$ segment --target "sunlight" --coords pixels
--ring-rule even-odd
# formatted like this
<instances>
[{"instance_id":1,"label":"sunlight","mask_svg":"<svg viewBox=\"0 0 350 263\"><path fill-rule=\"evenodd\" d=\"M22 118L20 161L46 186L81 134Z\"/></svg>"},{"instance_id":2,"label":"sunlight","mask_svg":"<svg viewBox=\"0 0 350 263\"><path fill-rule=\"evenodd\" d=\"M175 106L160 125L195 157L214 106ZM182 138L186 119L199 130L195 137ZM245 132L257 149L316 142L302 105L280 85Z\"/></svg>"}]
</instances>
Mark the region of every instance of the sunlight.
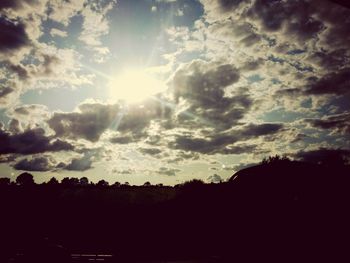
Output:
<instances>
[{"instance_id":1,"label":"sunlight","mask_svg":"<svg viewBox=\"0 0 350 263\"><path fill-rule=\"evenodd\" d=\"M165 91L166 85L161 81L149 74L145 70L135 69L130 69L124 71L115 78L110 81L109 87L110 93L110 97L113 101L117 101L121 100L129 103L133 103L142 101L160 92Z\"/></svg>"}]
</instances>

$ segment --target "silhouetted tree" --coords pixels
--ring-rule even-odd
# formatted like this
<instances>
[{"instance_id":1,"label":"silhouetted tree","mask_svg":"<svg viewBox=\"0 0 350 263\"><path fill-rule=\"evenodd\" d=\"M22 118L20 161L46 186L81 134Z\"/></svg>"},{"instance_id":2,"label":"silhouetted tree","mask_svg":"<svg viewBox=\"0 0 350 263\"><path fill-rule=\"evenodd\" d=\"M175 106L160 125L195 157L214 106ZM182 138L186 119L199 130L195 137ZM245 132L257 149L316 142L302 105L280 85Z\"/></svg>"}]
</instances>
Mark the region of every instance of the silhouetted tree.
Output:
<instances>
[{"instance_id":1,"label":"silhouetted tree","mask_svg":"<svg viewBox=\"0 0 350 263\"><path fill-rule=\"evenodd\" d=\"M79 179L77 178L73 178L75 177L71 178L66 177L62 179L61 184L64 186L70 187L73 186L77 186L79 183Z\"/></svg>"},{"instance_id":2,"label":"silhouetted tree","mask_svg":"<svg viewBox=\"0 0 350 263\"><path fill-rule=\"evenodd\" d=\"M0 178L0 187L3 186L8 186L12 183L11 182L10 178L4 177L5 178Z\"/></svg>"},{"instance_id":3,"label":"silhouetted tree","mask_svg":"<svg viewBox=\"0 0 350 263\"><path fill-rule=\"evenodd\" d=\"M26 186L30 186L35 184L34 180L33 175L27 172L23 172L25 173L21 173L16 179L16 183L19 185Z\"/></svg>"},{"instance_id":4,"label":"silhouetted tree","mask_svg":"<svg viewBox=\"0 0 350 263\"><path fill-rule=\"evenodd\" d=\"M115 182L112 186L117 188L121 186L120 182Z\"/></svg>"},{"instance_id":5,"label":"silhouetted tree","mask_svg":"<svg viewBox=\"0 0 350 263\"><path fill-rule=\"evenodd\" d=\"M183 183L182 186L183 188L190 189L197 188L204 185L205 184L202 180L198 179L193 179L189 181Z\"/></svg>"},{"instance_id":6,"label":"silhouetted tree","mask_svg":"<svg viewBox=\"0 0 350 263\"><path fill-rule=\"evenodd\" d=\"M89 183L89 181L87 177L82 177L82 179L81 177L79 181L80 185L85 186L87 186Z\"/></svg>"},{"instance_id":7,"label":"silhouetted tree","mask_svg":"<svg viewBox=\"0 0 350 263\"><path fill-rule=\"evenodd\" d=\"M267 164L283 162L289 162L290 160L287 156L283 155L285 156L274 155L276 156L270 156L267 158L263 158L262 162L260 163L263 164Z\"/></svg>"},{"instance_id":8,"label":"silhouetted tree","mask_svg":"<svg viewBox=\"0 0 350 263\"><path fill-rule=\"evenodd\" d=\"M109 186L109 183L108 182L104 180L100 180L99 182L98 180L97 186L100 187L105 187Z\"/></svg>"},{"instance_id":9,"label":"silhouetted tree","mask_svg":"<svg viewBox=\"0 0 350 263\"><path fill-rule=\"evenodd\" d=\"M125 188L130 186L129 182L125 182L125 183L120 186L120 187Z\"/></svg>"},{"instance_id":10,"label":"silhouetted tree","mask_svg":"<svg viewBox=\"0 0 350 263\"><path fill-rule=\"evenodd\" d=\"M52 177L48 182L47 184L50 185L58 185L59 184L58 180L54 177Z\"/></svg>"},{"instance_id":11,"label":"silhouetted tree","mask_svg":"<svg viewBox=\"0 0 350 263\"><path fill-rule=\"evenodd\" d=\"M151 183L148 181L144 183L143 186L147 186L145 187L151 186Z\"/></svg>"}]
</instances>

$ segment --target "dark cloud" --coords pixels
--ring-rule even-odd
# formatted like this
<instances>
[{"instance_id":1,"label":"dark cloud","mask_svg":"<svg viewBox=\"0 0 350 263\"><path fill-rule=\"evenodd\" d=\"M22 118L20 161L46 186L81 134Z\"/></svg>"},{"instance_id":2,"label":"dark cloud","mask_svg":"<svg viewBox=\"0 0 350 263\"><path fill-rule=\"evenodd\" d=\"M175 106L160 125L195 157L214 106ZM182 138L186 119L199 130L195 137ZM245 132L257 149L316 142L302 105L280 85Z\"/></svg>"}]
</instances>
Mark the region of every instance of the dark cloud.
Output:
<instances>
[{"instance_id":1,"label":"dark cloud","mask_svg":"<svg viewBox=\"0 0 350 263\"><path fill-rule=\"evenodd\" d=\"M187 126L191 128L198 127L203 127L203 125L208 125L218 130L225 130L230 128L246 115L252 106L253 101L245 89L239 88L235 89L231 94L226 94L227 87L235 83L239 80L240 74L238 70L232 64L208 63L200 60L196 60L191 63L184 66L177 70L172 80L174 95L176 101L185 100L188 105L187 109L177 113L176 119L180 125Z\"/></svg>"},{"instance_id":2,"label":"dark cloud","mask_svg":"<svg viewBox=\"0 0 350 263\"><path fill-rule=\"evenodd\" d=\"M346 112L341 114L335 115L327 116L321 119L305 119L306 122L310 123L313 127L325 129L329 129L333 131L337 132L341 134L348 135L350 134L350 113Z\"/></svg>"},{"instance_id":3,"label":"dark cloud","mask_svg":"<svg viewBox=\"0 0 350 263\"><path fill-rule=\"evenodd\" d=\"M25 31L25 25L17 21L16 22L5 18L6 17L0 16L0 52L5 53L9 51L17 49L22 47L28 44L29 40L27 35Z\"/></svg>"},{"instance_id":4,"label":"dark cloud","mask_svg":"<svg viewBox=\"0 0 350 263\"><path fill-rule=\"evenodd\" d=\"M341 56L345 57L349 57L350 53L348 48L350 45L350 22L348 18L350 15L350 9L343 7L348 5L345 1L313 0L284 1L276 0L258 0L252 1L218 0L210 1L202 0L208 13L210 18L215 21L214 27L219 23L220 25L217 31L225 32L225 34L237 37L237 25L251 24L254 29L249 36L249 28L243 30L247 36L241 41L252 45L256 43L259 37L268 41L269 46L296 44L300 46L305 46L311 41L317 42L317 47L313 50L322 54L320 58L314 58L328 71L330 65L336 67L336 60L343 64ZM222 23L226 24L230 23L232 30L223 30ZM285 50L286 53L291 50ZM238 29L238 33L242 31Z\"/></svg>"},{"instance_id":5,"label":"dark cloud","mask_svg":"<svg viewBox=\"0 0 350 263\"><path fill-rule=\"evenodd\" d=\"M348 0L329 0L331 1L338 4L348 8L350 8L350 2L349 4Z\"/></svg>"},{"instance_id":6,"label":"dark cloud","mask_svg":"<svg viewBox=\"0 0 350 263\"><path fill-rule=\"evenodd\" d=\"M296 40L301 43L316 37L325 27L322 21L320 21L314 18L314 14L317 6L313 6L313 4L308 1L295 1L263 0L256 0L247 13L248 17L254 19L261 26L263 31L268 32L282 32L288 37L294 36L294 41ZM318 5L322 5L322 3L318 3Z\"/></svg>"},{"instance_id":7,"label":"dark cloud","mask_svg":"<svg viewBox=\"0 0 350 263\"><path fill-rule=\"evenodd\" d=\"M20 64L18 64L16 65L10 62L5 63L5 64L9 70L17 74L20 79L27 79L29 76L29 74L26 68Z\"/></svg>"},{"instance_id":8,"label":"dark cloud","mask_svg":"<svg viewBox=\"0 0 350 263\"><path fill-rule=\"evenodd\" d=\"M239 72L233 65L227 64L223 64L219 65L215 64L209 64L203 61L197 60L178 70L175 74L173 80L175 99L178 101L180 97L187 99L194 102L200 106L205 106L210 108L222 102L224 95L224 88L238 81L239 79Z\"/></svg>"},{"instance_id":9,"label":"dark cloud","mask_svg":"<svg viewBox=\"0 0 350 263\"><path fill-rule=\"evenodd\" d=\"M248 11L248 15L260 21L262 26L264 30L269 31L277 31L281 29L282 23L286 20L287 16L286 11L281 1L273 0L272 1L268 0L256 0L253 5Z\"/></svg>"},{"instance_id":10,"label":"dark cloud","mask_svg":"<svg viewBox=\"0 0 350 263\"><path fill-rule=\"evenodd\" d=\"M257 44L261 42L263 38L261 35L257 33L256 29L251 23L245 22L239 22L231 20L226 20L215 23L209 27L209 31L214 35L218 35L226 40L230 40L234 43L236 43L240 46L247 47L252 47Z\"/></svg>"},{"instance_id":11,"label":"dark cloud","mask_svg":"<svg viewBox=\"0 0 350 263\"><path fill-rule=\"evenodd\" d=\"M306 151L301 151L296 154L295 155L296 158L303 161L307 162L316 163L331 164L336 165L348 163L350 159L350 150L346 149L334 149L320 148L316 150Z\"/></svg>"},{"instance_id":12,"label":"dark cloud","mask_svg":"<svg viewBox=\"0 0 350 263\"><path fill-rule=\"evenodd\" d=\"M46 171L50 171L52 168L53 167L51 161L46 157L36 157L38 158L28 159L23 159L16 163L13 167L17 170L36 171L42 171L40 172Z\"/></svg>"},{"instance_id":13,"label":"dark cloud","mask_svg":"<svg viewBox=\"0 0 350 263\"><path fill-rule=\"evenodd\" d=\"M302 133L298 133L291 142L291 143L295 143L305 140L303 139L310 137L307 135Z\"/></svg>"},{"instance_id":14,"label":"dark cloud","mask_svg":"<svg viewBox=\"0 0 350 263\"><path fill-rule=\"evenodd\" d=\"M216 134L211 135L204 138L196 138L190 135L181 135L177 136L174 142L169 143L169 147L176 149L181 149L181 150L197 152L204 154L214 154L218 153L225 154L235 154L250 153L256 149L256 145L232 145L232 144L250 139L268 135L273 135L283 130L284 126L283 124L275 123L266 123L262 124L250 124L246 125L242 128L237 130Z\"/></svg>"},{"instance_id":15,"label":"dark cloud","mask_svg":"<svg viewBox=\"0 0 350 263\"><path fill-rule=\"evenodd\" d=\"M85 156L82 158L75 158L71 160L71 162L64 167L65 170L74 171L84 171L88 170L92 168L92 162L91 158Z\"/></svg>"},{"instance_id":16,"label":"dark cloud","mask_svg":"<svg viewBox=\"0 0 350 263\"><path fill-rule=\"evenodd\" d=\"M170 118L171 110L166 104L165 99L155 97L144 101L140 104L136 104L127 106L123 110L122 117L117 129L120 133L132 133L133 136L139 137L144 135L144 129L148 127L151 121L158 121Z\"/></svg>"},{"instance_id":17,"label":"dark cloud","mask_svg":"<svg viewBox=\"0 0 350 263\"><path fill-rule=\"evenodd\" d=\"M167 163L171 164L172 163L177 164L186 160L197 160L200 158L200 154L198 152L188 151L178 151L174 152L175 156L174 156L170 159L167 160Z\"/></svg>"},{"instance_id":18,"label":"dark cloud","mask_svg":"<svg viewBox=\"0 0 350 263\"><path fill-rule=\"evenodd\" d=\"M103 156L103 149L101 148L94 148L92 149L84 148L75 151L83 155L80 157L74 158L69 161L69 162L65 164L65 163L61 162L56 168L71 171L85 171L93 168L92 163L101 160Z\"/></svg>"},{"instance_id":19,"label":"dark cloud","mask_svg":"<svg viewBox=\"0 0 350 263\"><path fill-rule=\"evenodd\" d=\"M340 70L347 66L349 64L350 60L350 54L347 55L347 50L343 48L340 48L340 49L328 51L323 50L321 51L314 52L308 55L307 60L328 70Z\"/></svg>"},{"instance_id":20,"label":"dark cloud","mask_svg":"<svg viewBox=\"0 0 350 263\"><path fill-rule=\"evenodd\" d=\"M134 171L132 169L122 170L114 169L113 168L112 173L123 174L132 174Z\"/></svg>"},{"instance_id":21,"label":"dark cloud","mask_svg":"<svg viewBox=\"0 0 350 263\"><path fill-rule=\"evenodd\" d=\"M152 120L157 120L169 118L170 110L155 99L153 100L150 99L142 104L126 105L111 105L96 103L90 103L80 104L78 112L62 113L56 112L48 121L49 127L55 131L57 137L78 138L82 138L94 142L98 141L103 132L109 129L119 131L118 135L109 140L113 143L125 144L138 141L147 137L145 130L150 124Z\"/></svg>"},{"instance_id":22,"label":"dark cloud","mask_svg":"<svg viewBox=\"0 0 350 263\"><path fill-rule=\"evenodd\" d=\"M266 61L260 58L255 60L250 60L244 63L244 65L239 69L242 71L252 71L256 70L260 68L264 65L265 62Z\"/></svg>"},{"instance_id":23,"label":"dark cloud","mask_svg":"<svg viewBox=\"0 0 350 263\"><path fill-rule=\"evenodd\" d=\"M228 11L233 10L233 9L238 7L241 3L247 2L247 0L218 0L219 4L223 11Z\"/></svg>"},{"instance_id":24,"label":"dark cloud","mask_svg":"<svg viewBox=\"0 0 350 263\"><path fill-rule=\"evenodd\" d=\"M15 90L9 87L0 87L0 99L7 96L9 94L13 92Z\"/></svg>"},{"instance_id":25,"label":"dark cloud","mask_svg":"<svg viewBox=\"0 0 350 263\"><path fill-rule=\"evenodd\" d=\"M176 174L177 173L181 171L180 169L171 168L165 167L160 167L158 171L156 171L158 174L170 176L175 176Z\"/></svg>"},{"instance_id":26,"label":"dark cloud","mask_svg":"<svg viewBox=\"0 0 350 263\"><path fill-rule=\"evenodd\" d=\"M70 151L74 149L72 145L67 142L59 140L54 140L50 137L45 136L45 131L40 128L35 128L37 129L26 130L23 132L15 134L12 134L7 131L1 130L0 133L0 142L1 140L0 149L0 154L18 153L19 154L31 154L49 152L66 151Z\"/></svg>"},{"instance_id":27,"label":"dark cloud","mask_svg":"<svg viewBox=\"0 0 350 263\"><path fill-rule=\"evenodd\" d=\"M7 69L11 72L17 74L18 78L23 81L28 80L33 80L44 77L45 78L57 75L57 68L64 66L64 61L55 55L41 54L37 54L35 58L38 63L34 65L35 64L30 64L24 65L20 63L15 63L8 60L3 62Z\"/></svg>"},{"instance_id":28,"label":"dark cloud","mask_svg":"<svg viewBox=\"0 0 350 263\"><path fill-rule=\"evenodd\" d=\"M37 0L1 0L0 5L0 10L3 9L9 8L16 9L23 7L23 3L24 5L25 3L30 5L33 4L34 4L39 1Z\"/></svg>"},{"instance_id":29,"label":"dark cloud","mask_svg":"<svg viewBox=\"0 0 350 263\"><path fill-rule=\"evenodd\" d=\"M45 105L33 104L27 104L29 105L24 105L17 107L13 110L13 113L20 116L30 116L35 115L38 113L46 113L48 110L46 106Z\"/></svg>"},{"instance_id":30,"label":"dark cloud","mask_svg":"<svg viewBox=\"0 0 350 263\"><path fill-rule=\"evenodd\" d=\"M127 144L137 141L133 136L129 135L125 136L120 136L114 137L110 139L110 142L116 144Z\"/></svg>"},{"instance_id":31,"label":"dark cloud","mask_svg":"<svg viewBox=\"0 0 350 263\"><path fill-rule=\"evenodd\" d=\"M65 113L60 113L56 112L48 121L49 127L55 131L57 137L78 138L82 138L93 142L97 142L103 132L112 125L114 121L116 121L117 114L119 110L119 106L115 105L107 105L96 103L87 103L79 106L79 112Z\"/></svg>"},{"instance_id":32,"label":"dark cloud","mask_svg":"<svg viewBox=\"0 0 350 263\"><path fill-rule=\"evenodd\" d=\"M241 132L241 133L243 136L244 137L248 137L248 138L261 136L265 135L274 134L282 130L284 126L283 124L277 123L264 123L262 124L250 124L244 127L244 128Z\"/></svg>"},{"instance_id":33,"label":"dark cloud","mask_svg":"<svg viewBox=\"0 0 350 263\"><path fill-rule=\"evenodd\" d=\"M26 107L19 107L14 110L14 111L19 114L24 115L29 115L29 113L30 113Z\"/></svg>"},{"instance_id":34,"label":"dark cloud","mask_svg":"<svg viewBox=\"0 0 350 263\"><path fill-rule=\"evenodd\" d=\"M9 129L8 127L9 131L13 134L16 134L20 132L21 132L22 128L21 130L20 122L16 119L12 119L9 123Z\"/></svg>"},{"instance_id":35,"label":"dark cloud","mask_svg":"<svg viewBox=\"0 0 350 263\"><path fill-rule=\"evenodd\" d=\"M350 68L346 68L338 72L333 72L326 75L321 78L310 78L309 81L308 87L306 90L306 94L318 95L327 94L344 94L350 92Z\"/></svg>"},{"instance_id":36,"label":"dark cloud","mask_svg":"<svg viewBox=\"0 0 350 263\"><path fill-rule=\"evenodd\" d=\"M138 149L141 153L154 156L155 155L157 155L161 153L163 151L157 148L141 148L139 149Z\"/></svg>"}]
</instances>

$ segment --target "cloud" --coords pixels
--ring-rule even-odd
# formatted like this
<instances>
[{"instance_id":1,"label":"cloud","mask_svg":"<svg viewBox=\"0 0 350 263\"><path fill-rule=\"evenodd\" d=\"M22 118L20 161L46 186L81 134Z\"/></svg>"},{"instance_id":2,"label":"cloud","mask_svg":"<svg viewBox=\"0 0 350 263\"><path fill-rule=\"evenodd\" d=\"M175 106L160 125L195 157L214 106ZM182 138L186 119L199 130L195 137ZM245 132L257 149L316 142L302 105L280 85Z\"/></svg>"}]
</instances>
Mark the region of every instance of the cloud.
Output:
<instances>
[{"instance_id":1,"label":"cloud","mask_svg":"<svg viewBox=\"0 0 350 263\"><path fill-rule=\"evenodd\" d=\"M183 68L178 69L173 78L174 94L176 100L178 101L180 97L182 97L195 103L200 106L214 107L223 100L224 94L224 89L228 86L238 81L239 79L239 72L233 65L229 64L208 63L200 60L195 60L189 64L182 67Z\"/></svg>"},{"instance_id":2,"label":"cloud","mask_svg":"<svg viewBox=\"0 0 350 263\"><path fill-rule=\"evenodd\" d=\"M241 132L242 136L245 137L249 138L252 137L261 136L265 135L274 134L280 131L284 128L284 125L280 123L264 123L260 124L247 124Z\"/></svg>"},{"instance_id":3,"label":"cloud","mask_svg":"<svg viewBox=\"0 0 350 263\"><path fill-rule=\"evenodd\" d=\"M11 51L11 52L25 46L29 44L29 39L26 33L24 24L7 19L6 18L1 16L0 19L0 29L1 33L0 38L0 53L5 53L5 54Z\"/></svg>"},{"instance_id":4,"label":"cloud","mask_svg":"<svg viewBox=\"0 0 350 263\"><path fill-rule=\"evenodd\" d=\"M283 131L284 125L279 123L263 123L261 124L247 124L241 128L221 133L216 134L212 134L204 138L197 138L193 136L189 135L179 135L174 139L176 140L169 143L169 147L176 149L181 149L181 150L198 152L204 154L215 154L219 153L224 154L233 154L252 153L256 149L257 145L239 144L234 144L236 143L244 141L262 136L273 135Z\"/></svg>"},{"instance_id":5,"label":"cloud","mask_svg":"<svg viewBox=\"0 0 350 263\"><path fill-rule=\"evenodd\" d=\"M114 169L113 168L112 173L123 174L131 174L135 172L134 170L130 169L122 170Z\"/></svg>"},{"instance_id":6,"label":"cloud","mask_svg":"<svg viewBox=\"0 0 350 263\"><path fill-rule=\"evenodd\" d=\"M79 13L84 7L84 4L88 1L84 0L64 1L58 0L48 1L48 6L50 11L48 16L50 19L62 24L66 26L68 26L69 23L71 18Z\"/></svg>"},{"instance_id":7,"label":"cloud","mask_svg":"<svg viewBox=\"0 0 350 263\"><path fill-rule=\"evenodd\" d=\"M206 180L207 182L212 183L219 183L223 182L223 180L221 176L217 174L216 174L209 176Z\"/></svg>"},{"instance_id":8,"label":"cloud","mask_svg":"<svg viewBox=\"0 0 350 263\"><path fill-rule=\"evenodd\" d=\"M109 2L104 2L102 1L87 5L82 9L81 14L84 19L82 27L82 31L79 37L79 40L85 43L92 50L96 52L100 55L97 59L98 62L102 62L104 58L100 57L109 53L109 49L102 44L101 37L109 33L109 24L106 16L109 11L113 8L116 2L117 1L113 0Z\"/></svg>"},{"instance_id":9,"label":"cloud","mask_svg":"<svg viewBox=\"0 0 350 263\"><path fill-rule=\"evenodd\" d=\"M30 128L34 128L44 124L45 120L50 116L48 108L44 105L34 104L26 104L28 105L23 105L8 109L6 113L7 113L7 116L20 121L20 122L23 127Z\"/></svg>"},{"instance_id":10,"label":"cloud","mask_svg":"<svg viewBox=\"0 0 350 263\"><path fill-rule=\"evenodd\" d=\"M51 118L47 122L50 128L54 130L57 137L63 137L76 139L78 138L82 138L92 142L98 141L103 132L110 127L115 120L116 120L117 114L119 110L119 106L115 105L108 105L97 103L84 103L79 106L77 112L63 113L55 112Z\"/></svg>"},{"instance_id":11,"label":"cloud","mask_svg":"<svg viewBox=\"0 0 350 263\"><path fill-rule=\"evenodd\" d=\"M11 119L10 123L9 121L9 125L8 129L10 133L11 132L13 134L17 134L21 132L22 130L22 128L20 122L16 119Z\"/></svg>"},{"instance_id":12,"label":"cloud","mask_svg":"<svg viewBox=\"0 0 350 263\"><path fill-rule=\"evenodd\" d=\"M0 138L1 142L0 147L0 154L7 154L11 153L24 154L22 155L50 152L67 151L71 151L75 148L67 142L58 139L54 140L51 136L47 137L43 128L36 128L34 129L29 129L19 133L13 134L5 130L0 130Z\"/></svg>"},{"instance_id":13,"label":"cloud","mask_svg":"<svg viewBox=\"0 0 350 263\"><path fill-rule=\"evenodd\" d=\"M318 95L327 94L339 94L337 95L348 93L350 90L350 68L346 68L338 72L335 72L329 73L321 78L310 78L308 82L309 82L308 86L306 90L306 94Z\"/></svg>"},{"instance_id":14,"label":"cloud","mask_svg":"<svg viewBox=\"0 0 350 263\"><path fill-rule=\"evenodd\" d=\"M64 169L66 170L73 171L84 171L88 170L92 168L92 161L91 159L84 156L83 158L76 158L72 159L70 163L66 165Z\"/></svg>"},{"instance_id":15,"label":"cloud","mask_svg":"<svg viewBox=\"0 0 350 263\"><path fill-rule=\"evenodd\" d=\"M115 104L105 104L94 102L89 102L80 104L76 111L64 113L62 112L55 112L47 122L50 128L55 131L56 137L63 137L75 139L80 138L93 142L97 142L102 134L108 129L118 131L109 141L115 143L124 144L138 141L147 138L147 129L150 125L152 121L157 121L166 120L170 115L170 109L161 104L163 103L156 100L151 99L140 104L127 105Z\"/></svg>"},{"instance_id":16,"label":"cloud","mask_svg":"<svg viewBox=\"0 0 350 263\"><path fill-rule=\"evenodd\" d=\"M332 164L336 165L348 163L350 160L350 150L346 149L340 149L318 148L320 149L306 151L302 150L295 154L295 157L300 160L307 162L315 163Z\"/></svg>"},{"instance_id":17,"label":"cloud","mask_svg":"<svg viewBox=\"0 0 350 263\"><path fill-rule=\"evenodd\" d=\"M173 176L177 175L175 174L181 171L180 169L172 168L164 167L160 167L158 171L155 172L161 175Z\"/></svg>"},{"instance_id":18,"label":"cloud","mask_svg":"<svg viewBox=\"0 0 350 263\"><path fill-rule=\"evenodd\" d=\"M62 31L62 30L56 28L52 28L50 31L50 35L53 37L58 36L58 37L62 37L63 38L68 36L68 33L66 31Z\"/></svg>"},{"instance_id":19,"label":"cloud","mask_svg":"<svg viewBox=\"0 0 350 263\"><path fill-rule=\"evenodd\" d=\"M350 134L350 114L349 112L345 112L341 114L339 114L326 116L320 119L305 119L306 122L312 124L310 125L316 128L328 129L332 131L332 132L336 132L345 135Z\"/></svg>"},{"instance_id":20,"label":"cloud","mask_svg":"<svg viewBox=\"0 0 350 263\"><path fill-rule=\"evenodd\" d=\"M2 0L0 4L0 10L5 9L12 9L16 10L26 8L29 6L35 6L39 4L37 3L41 1L25 0Z\"/></svg>"},{"instance_id":21,"label":"cloud","mask_svg":"<svg viewBox=\"0 0 350 263\"><path fill-rule=\"evenodd\" d=\"M4 98L6 99L7 95L8 95L14 91L14 89L10 87L2 86L1 85L0 94L0 100Z\"/></svg>"},{"instance_id":22,"label":"cloud","mask_svg":"<svg viewBox=\"0 0 350 263\"><path fill-rule=\"evenodd\" d=\"M41 156L43 157L38 157L30 159L23 159L16 163L13 167L17 170L34 171L38 171L42 172L44 171L48 171L52 170L53 166L53 159L45 156Z\"/></svg>"},{"instance_id":23,"label":"cloud","mask_svg":"<svg viewBox=\"0 0 350 263\"><path fill-rule=\"evenodd\" d=\"M16 160L17 156L15 155L10 154L6 155L0 155L0 164L3 163L10 163Z\"/></svg>"},{"instance_id":24,"label":"cloud","mask_svg":"<svg viewBox=\"0 0 350 263\"><path fill-rule=\"evenodd\" d=\"M167 102L166 99L159 98L155 97L144 101L140 104L135 104L127 106L123 108L123 116L118 126L118 131L124 133L132 132L134 136L136 136L143 133L145 128L149 127L152 121L159 121L168 120L171 116L172 110L166 106Z\"/></svg>"},{"instance_id":25,"label":"cloud","mask_svg":"<svg viewBox=\"0 0 350 263\"><path fill-rule=\"evenodd\" d=\"M127 135L125 136L120 136L112 137L110 140L111 143L118 144L127 144L138 141L131 135Z\"/></svg>"},{"instance_id":26,"label":"cloud","mask_svg":"<svg viewBox=\"0 0 350 263\"><path fill-rule=\"evenodd\" d=\"M239 81L240 75L239 70L231 64L227 64L218 62L207 62L200 60L194 60L194 61L180 67L175 73L172 79L171 83L173 90L175 101L177 102L176 119L179 125L185 126L193 128L197 126L198 128L204 125L209 125L218 130L226 130L239 122L251 108L253 101L244 88L233 88L232 85Z\"/></svg>"},{"instance_id":27,"label":"cloud","mask_svg":"<svg viewBox=\"0 0 350 263\"><path fill-rule=\"evenodd\" d=\"M161 150L157 148L139 148L138 150L142 153L147 155L151 155L152 156L157 155L163 152L161 151L163 150Z\"/></svg>"},{"instance_id":28,"label":"cloud","mask_svg":"<svg viewBox=\"0 0 350 263\"><path fill-rule=\"evenodd\" d=\"M38 104L28 104L20 106L19 106L14 109L13 112L16 116L25 116L42 115L46 115L48 111L48 110L47 106Z\"/></svg>"},{"instance_id":29,"label":"cloud","mask_svg":"<svg viewBox=\"0 0 350 263\"><path fill-rule=\"evenodd\" d=\"M20 85L24 88L20 90L23 92L30 89L46 89L64 85L71 87L75 87L84 84L91 84L92 76L91 74L82 74L79 62L80 56L78 52L72 49L64 48L61 49L49 44L42 43L38 43L35 49L33 49L31 54L28 54L27 60L30 58L29 62L23 63L23 54L18 56L19 61L11 59L15 56L7 56L3 62L6 69L10 76L13 84L14 79L18 78Z\"/></svg>"},{"instance_id":30,"label":"cloud","mask_svg":"<svg viewBox=\"0 0 350 263\"><path fill-rule=\"evenodd\" d=\"M101 159L102 154L101 156L102 149L100 148L89 149L85 148L87 149L81 149L79 152L83 155L80 157L74 158L70 160L70 162L66 164L62 162L56 166L56 168L71 171L85 171L93 168L92 164L97 161Z\"/></svg>"}]
</instances>

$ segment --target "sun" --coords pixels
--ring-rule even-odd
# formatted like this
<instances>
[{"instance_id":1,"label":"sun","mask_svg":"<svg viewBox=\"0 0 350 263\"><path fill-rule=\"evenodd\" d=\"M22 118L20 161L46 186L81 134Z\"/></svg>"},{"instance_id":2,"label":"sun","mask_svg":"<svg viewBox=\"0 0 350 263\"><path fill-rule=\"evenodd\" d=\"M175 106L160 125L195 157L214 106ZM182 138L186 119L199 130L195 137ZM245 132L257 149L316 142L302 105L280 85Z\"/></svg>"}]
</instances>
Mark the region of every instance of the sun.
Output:
<instances>
[{"instance_id":1,"label":"sun","mask_svg":"<svg viewBox=\"0 0 350 263\"><path fill-rule=\"evenodd\" d=\"M110 98L114 101L123 101L129 103L135 103L140 102L158 93L165 91L166 87L165 83L145 71L147 70L137 69L129 69L123 71L114 78L111 79L109 86L110 94Z\"/></svg>"}]
</instances>

